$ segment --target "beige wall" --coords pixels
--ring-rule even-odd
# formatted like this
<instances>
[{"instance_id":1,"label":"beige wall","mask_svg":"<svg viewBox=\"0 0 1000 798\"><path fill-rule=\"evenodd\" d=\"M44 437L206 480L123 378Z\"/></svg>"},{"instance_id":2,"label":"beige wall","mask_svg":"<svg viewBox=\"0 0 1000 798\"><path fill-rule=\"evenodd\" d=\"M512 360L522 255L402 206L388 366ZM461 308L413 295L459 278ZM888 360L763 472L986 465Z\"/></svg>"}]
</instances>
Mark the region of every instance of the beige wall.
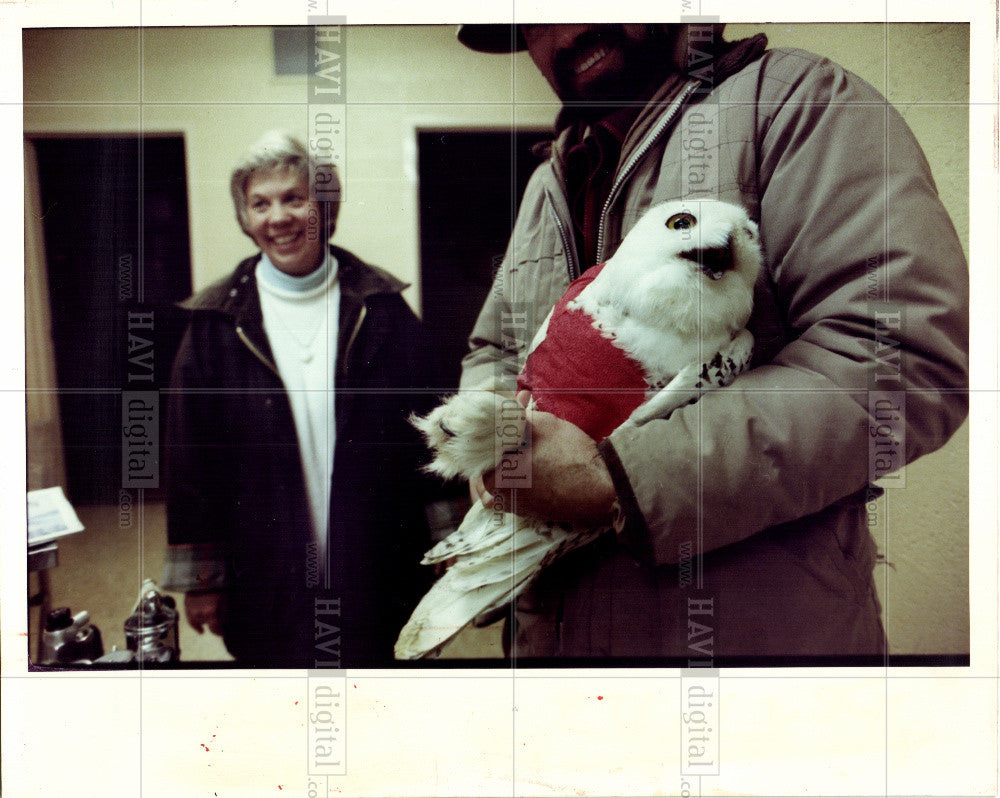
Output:
<instances>
[{"instance_id":1,"label":"beige wall","mask_svg":"<svg viewBox=\"0 0 1000 798\"><path fill-rule=\"evenodd\" d=\"M223 275L254 246L235 226L227 186L230 166L257 134L275 126L306 136L306 89L303 79L274 77L268 28L44 30L25 33L25 135L154 131L184 134L187 149L193 278L196 289ZM423 126L466 127L550 126L558 107L553 95L524 53L513 58L473 54L457 44L451 26L411 28L389 26L347 30L347 112L343 178L346 193L335 241L415 284L407 296L417 306L419 273L414 131ZM877 570L891 644L897 653L950 653L967 651L968 513L967 427L944 450L908 467L906 489L892 490L878 508L873 533L895 568ZM827 55L860 75L889 97L910 123L927 154L940 191L964 243L968 237L968 42L966 25L732 25L730 39L764 30L774 46L797 46Z\"/></svg>"},{"instance_id":2,"label":"beige wall","mask_svg":"<svg viewBox=\"0 0 1000 798\"><path fill-rule=\"evenodd\" d=\"M140 34L135 30L46 30L26 33L25 47L25 133L136 131L183 133L187 147L193 279L196 289L223 275L255 248L235 225L227 184L233 163L261 132L279 126L305 138L307 89L303 78L273 76L270 28L146 29ZM509 127L515 118L509 59L477 56L456 43L453 26L411 27L350 28L347 32L347 90L346 145L341 172L345 193L335 241L415 284L419 276L414 131L421 126ZM549 103L517 108L518 122L549 127L557 106L543 81L533 69L517 84L517 99ZM408 298L418 306L414 290Z\"/></svg>"}]
</instances>

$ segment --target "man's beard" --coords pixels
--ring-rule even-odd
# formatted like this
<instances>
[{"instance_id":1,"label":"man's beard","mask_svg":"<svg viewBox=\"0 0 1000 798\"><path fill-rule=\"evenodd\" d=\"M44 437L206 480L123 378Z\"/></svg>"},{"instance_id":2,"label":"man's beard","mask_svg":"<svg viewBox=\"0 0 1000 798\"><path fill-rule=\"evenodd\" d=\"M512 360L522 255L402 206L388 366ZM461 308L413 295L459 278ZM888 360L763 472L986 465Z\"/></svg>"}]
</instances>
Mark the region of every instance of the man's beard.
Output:
<instances>
[{"instance_id":1,"label":"man's beard","mask_svg":"<svg viewBox=\"0 0 1000 798\"><path fill-rule=\"evenodd\" d=\"M586 113L584 106L594 102L601 108L625 102L641 101L643 93L660 84L670 69L670 45L673 34L664 31L662 26L649 26L646 37L639 42L629 38L622 25L615 24L589 29L581 33L570 47L559 51L553 60L553 72L558 94L565 103L575 106L578 112ZM610 49L618 49L623 59L623 68L600 74L580 90L576 87L577 76L574 72L574 66L583 52L602 45Z\"/></svg>"}]
</instances>

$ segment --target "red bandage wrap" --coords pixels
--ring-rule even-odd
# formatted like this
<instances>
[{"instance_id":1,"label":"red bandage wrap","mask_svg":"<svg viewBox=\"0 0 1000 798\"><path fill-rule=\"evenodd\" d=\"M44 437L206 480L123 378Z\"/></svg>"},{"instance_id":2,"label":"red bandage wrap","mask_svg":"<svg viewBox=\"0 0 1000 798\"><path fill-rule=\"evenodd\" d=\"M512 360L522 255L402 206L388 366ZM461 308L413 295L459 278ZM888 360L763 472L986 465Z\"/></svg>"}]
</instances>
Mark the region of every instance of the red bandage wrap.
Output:
<instances>
[{"instance_id":1,"label":"red bandage wrap","mask_svg":"<svg viewBox=\"0 0 1000 798\"><path fill-rule=\"evenodd\" d=\"M645 373L640 364L629 356L594 326L592 318L581 310L571 310L566 307L594 279L605 265L599 264L589 269L572 283L555 306L547 328L546 337L529 356L517 383L518 389L530 391L538 409L551 413L578 426L597 442L601 441L629 417L634 410L644 402L647 390Z\"/></svg>"}]
</instances>

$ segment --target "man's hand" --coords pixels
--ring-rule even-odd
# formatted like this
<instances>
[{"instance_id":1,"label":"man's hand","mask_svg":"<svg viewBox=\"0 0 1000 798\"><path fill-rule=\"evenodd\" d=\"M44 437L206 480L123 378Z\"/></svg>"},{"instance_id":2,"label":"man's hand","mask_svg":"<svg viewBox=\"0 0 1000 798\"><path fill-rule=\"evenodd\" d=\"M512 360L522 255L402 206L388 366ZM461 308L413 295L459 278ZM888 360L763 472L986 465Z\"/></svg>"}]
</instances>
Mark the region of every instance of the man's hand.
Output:
<instances>
[{"instance_id":1,"label":"man's hand","mask_svg":"<svg viewBox=\"0 0 1000 798\"><path fill-rule=\"evenodd\" d=\"M529 409L526 414L530 431L530 448L527 452L531 488L504 489L495 486L495 472L489 472L471 483L474 497L477 493L487 507L494 506L523 515L531 515L555 521L578 521L594 523L610 523L616 496L610 474L593 440L575 425L548 413ZM522 392L517 399L523 404L527 404L528 392Z\"/></svg>"},{"instance_id":2,"label":"man's hand","mask_svg":"<svg viewBox=\"0 0 1000 798\"><path fill-rule=\"evenodd\" d=\"M222 636L222 619L224 611L224 595L220 592L190 592L185 594L184 604L185 614L188 622L199 634L203 634L203 629L207 625L209 631L217 635Z\"/></svg>"}]
</instances>

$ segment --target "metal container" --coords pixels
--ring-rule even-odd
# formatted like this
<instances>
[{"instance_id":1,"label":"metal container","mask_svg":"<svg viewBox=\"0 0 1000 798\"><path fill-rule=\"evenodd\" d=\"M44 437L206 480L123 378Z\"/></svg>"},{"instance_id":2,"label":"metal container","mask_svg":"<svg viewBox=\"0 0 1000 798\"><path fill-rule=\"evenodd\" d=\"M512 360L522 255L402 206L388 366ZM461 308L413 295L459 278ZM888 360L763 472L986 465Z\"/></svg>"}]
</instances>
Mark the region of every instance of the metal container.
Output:
<instances>
[{"instance_id":1,"label":"metal container","mask_svg":"<svg viewBox=\"0 0 1000 798\"><path fill-rule=\"evenodd\" d=\"M103 655L103 644L99 629L91 623L89 613L84 610L73 616L69 607L61 607L50 612L45 621L45 628L43 632L39 664L89 664Z\"/></svg>"},{"instance_id":2,"label":"metal container","mask_svg":"<svg viewBox=\"0 0 1000 798\"><path fill-rule=\"evenodd\" d=\"M132 613L125 621L124 628L127 649L135 653L135 659L140 662L168 662L178 660L180 655L178 635L178 614L174 599L159 592L152 580L146 579L143 584L139 600Z\"/></svg>"}]
</instances>

